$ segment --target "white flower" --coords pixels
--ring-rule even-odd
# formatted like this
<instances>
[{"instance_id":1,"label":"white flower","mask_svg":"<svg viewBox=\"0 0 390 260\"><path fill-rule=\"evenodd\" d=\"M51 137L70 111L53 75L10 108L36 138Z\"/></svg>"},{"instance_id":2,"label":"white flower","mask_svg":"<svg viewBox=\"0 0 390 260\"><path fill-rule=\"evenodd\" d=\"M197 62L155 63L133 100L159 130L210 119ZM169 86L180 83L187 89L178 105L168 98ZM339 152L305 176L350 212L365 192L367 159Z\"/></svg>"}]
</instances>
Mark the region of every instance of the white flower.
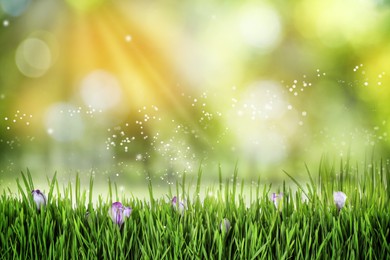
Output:
<instances>
[{"instance_id":1,"label":"white flower","mask_svg":"<svg viewBox=\"0 0 390 260\"><path fill-rule=\"evenodd\" d=\"M223 233L228 233L228 230L229 232L231 226L230 221L226 218L224 218L221 223L220 225L220 229L222 232Z\"/></svg>"},{"instance_id":2,"label":"white flower","mask_svg":"<svg viewBox=\"0 0 390 260\"><path fill-rule=\"evenodd\" d=\"M33 197L34 202L36 203L37 209L39 212L41 208L41 207L46 205L46 198L44 194L38 189L34 190L31 193Z\"/></svg>"},{"instance_id":3,"label":"white flower","mask_svg":"<svg viewBox=\"0 0 390 260\"><path fill-rule=\"evenodd\" d=\"M336 206L338 209L339 210L344 207L345 203L345 202L347 198L346 194L340 191L338 191L333 193L334 203L335 201Z\"/></svg>"}]
</instances>

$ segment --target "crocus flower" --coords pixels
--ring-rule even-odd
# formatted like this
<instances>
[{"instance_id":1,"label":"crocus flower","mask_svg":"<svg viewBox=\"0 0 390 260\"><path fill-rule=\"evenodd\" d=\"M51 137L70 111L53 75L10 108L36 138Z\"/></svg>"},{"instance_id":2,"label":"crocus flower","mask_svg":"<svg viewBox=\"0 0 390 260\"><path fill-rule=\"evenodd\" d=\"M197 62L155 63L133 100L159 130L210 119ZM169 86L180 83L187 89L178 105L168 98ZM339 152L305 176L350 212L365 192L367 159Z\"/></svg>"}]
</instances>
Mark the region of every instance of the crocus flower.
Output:
<instances>
[{"instance_id":1,"label":"crocus flower","mask_svg":"<svg viewBox=\"0 0 390 260\"><path fill-rule=\"evenodd\" d=\"M177 211L182 215L183 215L186 207L185 204L185 202L181 201L177 202L177 197L175 195L172 199L172 205L175 210L179 210Z\"/></svg>"},{"instance_id":2,"label":"crocus flower","mask_svg":"<svg viewBox=\"0 0 390 260\"><path fill-rule=\"evenodd\" d=\"M92 225L93 224L90 212L87 210L84 216L84 218L85 222L89 224L90 225Z\"/></svg>"},{"instance_id":3,"label":"crocus flower","mask_svg":"<svg viewBox=\"0 0 390 260\"><path fill-rule=\"evenodd\" d=\"M344 206L345 204L345 202L347 198L346 194L340 191L336 191L338 192L334 192L333 195L334 201L339 212Z\"/></svg>"},{"instance_id":4,"label":"crocus flower","mask_svg":"<svg viewBox=\"0 0 390 260\"><path fill-rule=\"evenodd\" d=\"M280 194L274 193L272 193L271 199L275 206L275 208L279 210L280 211L282 207L283 199L283 193L278 193Z\"/></svg>"},{"instance_id":5,"label":"crocus flower","mask_svg":"<svg viewBox=\"0 0 390 260\"><path fill-rule=\"evenodd\" d=\"M130 217L132 210L132 208L124 206L119 202L114 202L111 207L109 211L110 216L114 224L116 224L120 226L124 223L125 219L126 218Z\"/></svg>"},{"instance_id":6,"label":"crocus flower","mask_svg":"<svg viewBox=\"0 0 390 260\"><path fill-rule=\"evenodd\" d=\"M31 193L33 197L34 202L36 203L37 209L39 212L41 208L41 207L46 205L46 198L44 194L38 189L34 190Z\"/></svg>"},{"instance_id":7,"label":"crocus flower","mask_svg":"<svg viewBox=\"0 0 390 260\"><path fill-rule=\"evenodd\" d=\"M229 232L231 226L230 221L226 218L225 218L221 221L220 228L221 232L224 233L228 233L228 230Z\"/></svg>"}]
</instances>

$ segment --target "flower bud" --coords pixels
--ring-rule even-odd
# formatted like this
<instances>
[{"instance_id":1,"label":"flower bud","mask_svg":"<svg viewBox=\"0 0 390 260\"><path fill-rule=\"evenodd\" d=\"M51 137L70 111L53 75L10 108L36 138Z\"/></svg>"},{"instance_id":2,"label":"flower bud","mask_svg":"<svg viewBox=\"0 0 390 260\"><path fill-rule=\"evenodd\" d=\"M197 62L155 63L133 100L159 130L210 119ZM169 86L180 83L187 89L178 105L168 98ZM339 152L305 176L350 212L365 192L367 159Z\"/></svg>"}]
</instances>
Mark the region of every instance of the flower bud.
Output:
<instances>
[{"instance_id":1,"label":"flower bud","mask_svg":"<svg viewBox=\"0 0 390 260\"><path fill-rule=\"evenodd\" d=\"M41 207L46 205L46 198L44 194L38 189L34 190L31 193L33 197L34 202L36 203L37 209L39 212L41 208Z\"/></svg>"},{"instance_id":2,"label":"flower bud","mask_svg":"<svg viewBox=\"0 0 390 260\"><path fill-rule=\"evenodd\" d=\"M280 194L274 193L272 193L271 199L274 204L276 209L280 211L282 210L283 200L283 193L278 193Z\"/></svg>"},{"instance_id":3,"label":"flower bud","mask_svg":"<svg viewBox=\"0 0 390 260\"><path fill-rule=\"evenodd\" d=\"M178 211L181 215L183 215L186 208L185 202L181 201L177 202L177 198L175 195L172 199L172 205L174 209Z\"/></svg>"},{"instance_id":4,"label":"flower bud","mask_svg":"<svg viewBox=\"0 0 390 260\"><path fill-rule=\"evenodd\" d=\"M346 194L340 191L336 192L334 192L333 195L334 201L338 210L340 211L344 206L345 204L345 202L347 198Z\"/></svg>"},{"instance_id":5,"label":"flower bud","mask_svg":"<svg viewBox=\"0 0 390 260\"><path fill-rule=\"evenodd\" d=\"M230 221L226 218L225 218L221 221L220 228L221 232L224 233L228 233L230 229L231 225Z\"/></svg>"},{"instance_id":6,"label":"flower bud","mask_svg":"<svg viewBox=\"0 0 390 260\"><path fill-rule=\"evenodd\" d=\"M132 210L132 208L123 206L122 203L118 202L114 202L111 207L109 211L109 214L114 224L116 224L120 226L124 223L125 219L126 218L130 217Z\"/></svg>"}]
</instances>

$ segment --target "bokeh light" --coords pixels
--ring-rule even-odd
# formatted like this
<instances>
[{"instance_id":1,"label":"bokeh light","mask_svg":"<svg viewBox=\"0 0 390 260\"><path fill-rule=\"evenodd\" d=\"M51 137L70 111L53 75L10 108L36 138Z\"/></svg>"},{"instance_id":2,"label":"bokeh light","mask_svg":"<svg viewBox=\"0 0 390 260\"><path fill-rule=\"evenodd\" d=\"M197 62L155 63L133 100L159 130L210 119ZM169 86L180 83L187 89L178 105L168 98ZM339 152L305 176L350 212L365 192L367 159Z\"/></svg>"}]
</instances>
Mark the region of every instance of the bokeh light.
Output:
<instances>
[{"instance_id":1,"label":"bokeh light","mask_svg":"<svg viewBox=\"0 0 390 260\"><path fill-rule=\"evenodd\" d=\"M66 103L56 103L49 107L46 113L45 117L44 122L48 135L58 141L62 142L73 141L82 138L84 133L84 123L80 114L80 109L70 104Z\"/></svg>"},{"instance_id":2,"label":"bokeh light","mask_svg":"<svg viewBox=\"0 0 390 260\"><path fill-rule=\"evenodd\" d=\"M29 77L39 77L46 73L46 72L50 67L52 60L52 58L50 50L46 43L39 39L35 38L28 38L21 43L18 48L16 54L15 60L20 72Z\"/></svg>"},{"instance_id":3,"label":"bokeh light","mask_svg":"<svg viewBox=\"0 0 390 260\"><path fill-rule=\"evenodd\" d=\"M98 70L90 73L84 78L81 84L81 94L84 101L87 106L95 109L104 111L113 107L117 105L121 100L121 89L118 80L114 76L107 72L102 70Z\"/></svg>"},{"instance_id":4,"label":"bokeh light","mask_svg":"<svg viewBox=\"0 0 390 260\"><path fill-rule=\"evenodd\" d=\"M277 45L281 39L282 33L282 25L278 14L276 10L269 6L263 5L257 5L251 4L243 7L240 13L239 22L240 32L243 39L246 43L262 51L267 52L277 47Z\"/></svg>"},{"instance_id":5,"label":"bokeh light","mask_svg":"<svg viewBox=\"0 0 390 260\"><path fill-rule=\"evenodd\" d=\"M66 0L67 3L76 10L84 12L93 10L93 9L98 7L104 3L106 1L104 0Z\"/></svg>"},{"instance_id":6,"label":"bokeh light","mask_svg":"<svg viewBox=\"0 0 390 260\"><path fill-rule=\"evenodd\" d=\"M30 4L31 0L0 0L0 4L5 13L6 13L12 16L18 16L25 12L28 7Z\"/></svg>"},{"instance_id":7,"label":"bokeh light","mask_svg":"<svg viewBox=\"0 0 390 260\"><path fill-rule=\"evenodd\" d=\"M242 95L241 99L237 101L229 115L228 121L232 130L235 134L238 141L238 149L241 154L250 159L252 167L262 168L262 165L269 165L276 164L283 160L288 154L290 147L289 137L295 136L298 126L298 122L296 112L292 110L291 105L288 105L286 92L284 94L284 88L277 82L269 80L265 80L252 83Z\"/></svg>"}]
</instances>

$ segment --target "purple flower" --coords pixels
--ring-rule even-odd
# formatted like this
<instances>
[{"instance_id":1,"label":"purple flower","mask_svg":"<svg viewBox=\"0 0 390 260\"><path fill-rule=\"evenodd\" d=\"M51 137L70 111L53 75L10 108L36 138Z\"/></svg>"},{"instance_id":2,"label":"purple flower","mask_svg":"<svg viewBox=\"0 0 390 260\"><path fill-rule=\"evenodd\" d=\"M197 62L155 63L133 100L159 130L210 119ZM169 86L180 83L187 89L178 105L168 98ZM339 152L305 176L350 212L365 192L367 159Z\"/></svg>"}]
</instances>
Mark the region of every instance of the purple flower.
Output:
<instances>
[{"instance_id":1,"label":"purple flower","mask_svg":"<svg viewBox=\"0 0 390 260\"><path fill-rule=\"evenodd\" d=\"M177 202L177 198L175 195L172 199L172 205L174 209L178 211L181 215L183 215L186 208L185 203L186 202L181 201Z\"/></svg>"},{"instance_id":2,"label":"purple flower","mask_svg":"<svg viewBox=\"0 0 390 260\"><path fill-rule=\"evenodd\" d=\"M33 197L34 202L36 203L37 209L39 212L41 208L41 207L46 205L46 198L44 194L38 189L34 190L31 193Z\"/></svg>"},{"instance_id":3,"label":"purple flower","mask_svg":"<svg viewBox=\"0 0 390 260\"><path fill-rule=\"evenodd\" d=\"M122 203L118 202L114 202L111 207L109 211L109 214L114 224L116 224L120 226L124 223L125 219L126 218L130 217L130 216L132 212L132 208L123 206Z\"/></svg>"},{"instance_id":4,"label":"purple flower","mask_svg":"<svg viewBox=\"0 0 390 260\"><path fill-rule=\"evenodd\" d=\"M230 221L226 218L224 218L221 222L220 227L220 231L221 229L222 233L228 233L228 230L229 232L231 226Z\"/></svg>"},{"instance_id":5,"label":"purple flower","mask_svg":"<svg viewBox=\"0 0 390 260\"><path fill-rule=\"evenodd\" d=\"M338 192L334 192L333 195L334 201L339 212L344 206L345 204L345 202L347 198L346 194L340 191L336 191Z\"/></svg>"},{"instance_id":6,"label":"purple flower","mask_svg":"<svg viewBox=\"0 0 390 260\"><path fill-rule=\"evenodd\" d=\"M281 211L283 202L283 193L278 193L280 194L274 193L272 193L271 199L275 206L275 208L279 210L280 211Z\"/></svg>"}]
</instances>

